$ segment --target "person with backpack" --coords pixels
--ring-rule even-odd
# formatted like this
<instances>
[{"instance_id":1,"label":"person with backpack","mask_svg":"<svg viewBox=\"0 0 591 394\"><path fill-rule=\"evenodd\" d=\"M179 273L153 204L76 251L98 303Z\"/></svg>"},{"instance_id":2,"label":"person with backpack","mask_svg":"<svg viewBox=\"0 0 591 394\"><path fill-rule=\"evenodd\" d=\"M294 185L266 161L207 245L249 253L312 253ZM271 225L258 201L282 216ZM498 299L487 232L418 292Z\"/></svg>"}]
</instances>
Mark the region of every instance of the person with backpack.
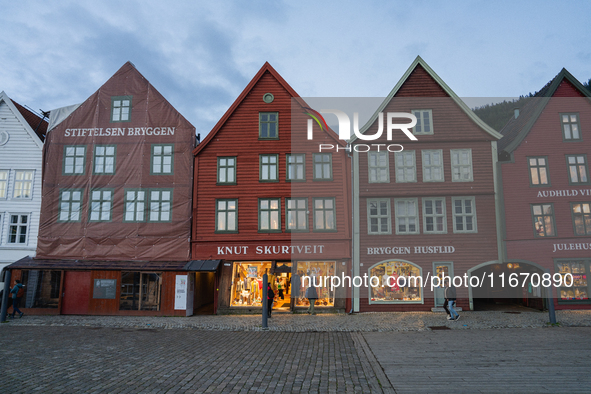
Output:
<instances>
[{"instance_id":1,"label":"person with backpack","mask_svg":"<svg viewBox=\"0 0 591 394\"><path fill-rule=\"evenodd\" d=\"M11 317L14 318L17 311L19 314L19 318L23 318L21 317L25 314L18 308L20 301L24 295L24 287L25 287L21 282L20 280L16 280L16 284L15 285L10 292L12 296L13 305L12 303L13 311Z\"/></svg>"}]
</instances>

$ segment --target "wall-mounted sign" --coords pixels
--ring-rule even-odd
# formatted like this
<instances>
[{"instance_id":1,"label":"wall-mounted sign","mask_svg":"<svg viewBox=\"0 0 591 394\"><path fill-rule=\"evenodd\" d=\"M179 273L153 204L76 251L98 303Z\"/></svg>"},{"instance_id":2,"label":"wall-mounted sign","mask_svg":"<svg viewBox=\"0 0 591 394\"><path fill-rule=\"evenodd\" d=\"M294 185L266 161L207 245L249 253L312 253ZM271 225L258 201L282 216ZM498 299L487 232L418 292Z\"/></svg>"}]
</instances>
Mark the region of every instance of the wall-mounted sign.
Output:
<instances>
[{"instance_id":1,"label":"wall-mounted sign","mask_svg":"<svg viewBox=\"0 0 591 394\"><path fill-rule=\"evenodd\" d=\"M254 253L258 255L296 254L322 254L326 245L276 245L274 246L260 245L252 247L254 249ZM217 255L245 255L249 253L250 246L217 246Z\"/></svg>"},{"instance_id":2,"label":"wall-mounted sign","mask_svg":"<svg viewBox=\"0 0 591 394\"><path fill-rule=\"evenodd\" d=\"M367 255L386 255L415 254L423 254L454 253L456 249L452 246L417 246L413 247L367 247Z\"/></svg>"},{"instance_id":3,"label":"wall-mounted sign","mask_svg":"<svg viewBox=\"0 0 591 394\"><path fill-rule=\"evenodd\" d=\"M174 136L175 131L175 127L138 127L134 128L79 128L65 129L64 134L65 137L81 137L102 136L119 137L142 136Z\"/></svg>"},{"instance_id":4,"label":"wall-mounted sign","mask_svg":"<svg viewBox=\"0 0 591 394\"><path fill-rule=\"evenodd\" d=\"M175 301L174 310L187 310L187 302L188 280L188 275L176 275L175 296Z\"/></svg>"},{"instance_id":5,"label":"wall-mounted sign","mask_svg":"<svg viewBox=\"0 0 591 394\"><path fill-rule=\"evenodd\" d=\"M117 290L117 279L95 279L94 282L93 295L93 299L115 299Z\"/></svg>"},{"instance_id":6,"label":"wall-mounted sign","mask_svg":"<svg viewBox=\"0 0 591 394\"><path fill-rule=\"evenodd\" d=\"M566 197L587 196L591 196L591 189L572 189L568 190L550 190L538 191L537 197Z\"/></svg>"}]
</instances>

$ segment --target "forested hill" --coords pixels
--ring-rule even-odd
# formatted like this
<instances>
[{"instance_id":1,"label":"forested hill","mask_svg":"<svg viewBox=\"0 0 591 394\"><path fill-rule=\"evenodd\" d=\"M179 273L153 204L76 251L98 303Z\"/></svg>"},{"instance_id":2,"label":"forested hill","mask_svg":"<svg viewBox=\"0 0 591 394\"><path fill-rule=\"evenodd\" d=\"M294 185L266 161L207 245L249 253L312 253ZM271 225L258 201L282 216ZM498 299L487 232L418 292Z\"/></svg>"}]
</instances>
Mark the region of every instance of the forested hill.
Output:
<instances>
[{"instance_id":1,"label":"forested hill","mask_svg":"<svg viewBox=\"0 0 591 394\"><path fill-rule=\"evenodd\" d=\"M494 104L489 104L479 107L473 108L474 113L495 130L500 131L514 114L514 109L523 107L531 97L534 97L537 92L533 93L530 92L527 96L520 96L520 98L512 101L505 101ZM582 85L591 92L591 78Z\"/></svg>"}]
</instances>

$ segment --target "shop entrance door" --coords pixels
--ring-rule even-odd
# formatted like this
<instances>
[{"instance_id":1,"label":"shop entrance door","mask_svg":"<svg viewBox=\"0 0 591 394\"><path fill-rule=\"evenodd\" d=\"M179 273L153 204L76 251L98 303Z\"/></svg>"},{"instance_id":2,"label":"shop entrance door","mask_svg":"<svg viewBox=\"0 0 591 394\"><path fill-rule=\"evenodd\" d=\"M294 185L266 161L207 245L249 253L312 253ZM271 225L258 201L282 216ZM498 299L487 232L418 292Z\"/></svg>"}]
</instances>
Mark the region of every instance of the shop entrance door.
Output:
<instances>
[{"instance_id":1,"label":"shop entrance door","mask_svg":"<svg viewBox=\"0 0 591 394\"><path fill-rule=\"evenodd\" d=\"M292 262L277 262L275 268L274 273L276 277L277 281L277 285L278 293L275 298L274 311L290 311L291 291L291 272Z\"/></svg>"},{"instance_id":2,"label":"shop entrance door","mask_svg":"<svg viewBox=\"0 0 591 394\"><path fill-rule=\"evenodd\" d=\"M61 314L68 314L83 315L88 314L90 296L91 278L91 271L66 271L65 274L61 308Z\"/></svg>"}]
</instances>

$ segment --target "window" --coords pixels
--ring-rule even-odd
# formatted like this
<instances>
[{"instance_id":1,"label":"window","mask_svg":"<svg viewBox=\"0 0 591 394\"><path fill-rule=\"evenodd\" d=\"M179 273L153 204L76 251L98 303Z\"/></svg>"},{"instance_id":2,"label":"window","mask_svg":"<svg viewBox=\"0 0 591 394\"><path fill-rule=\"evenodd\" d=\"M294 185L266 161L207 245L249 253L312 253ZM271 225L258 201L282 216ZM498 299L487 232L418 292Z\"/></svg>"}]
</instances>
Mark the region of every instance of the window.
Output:
<instances>
[{"instance_id":1,"label":"window","mask_svg":"<svg viewBox=\"0 0 591 394\"><path fill-rule=\"evenodd\" d=\"M406 151L401 152L395 152L396 176L396 182L399 183L412 182L416 182L416 168L415 151Z\"/></svg>"},{"instance_id":2,"label":"window","mask_svg":"<svg viewBox=\"0 0 591 394\"><path fill-rule=\"evenodd\" d=\"M236 157L218 157L217 168L218 177L217 178L217 184L236 184Z\"/></svg>"},{"instance_id":3,"label":"window","mask_svg":"<svg viewBox=\"0 0 591 394\"><path fill-rule=\"evenodd\" d=\"M307 199L303 198L286 198L286 231L308 231L308 220Z\"/></svg>"},{"instance_id":4,"label":"window","mask_svg":"<svg viewBox=\"0 0 591 394\"><path fill-rule=\"evenodd\" d=\"M569 180L570 184L584 184L589 183L586 159L586 155L567 155L566 157L569 175Z\"/></svg>"},{"instance_id":5,"label":"window","mask_svg":"<svg viewBox=\"0 0 591 394\"><path fill-rule=\"evenodd\" d=\"M65 146L64 148L63 175L79 174L85 174L85 168L86 146Z\"/></svg>"},{"instance_id":6,"label":"window","mask_svg":"<svg viewBox=\"0 0 591 394\"><path fill-rule=\"evenodd\" d=\"M588 303L589 288L588 286L591 282L587 280L587 273L589 273L589 264L591 260L585 259L577 259L575 260L555 260L555 272L560 274L562 276L562 280L561 284L566 285L559 288L559 304L562 301L566 301L569 303Z\"/></svg>"},{"instance_id":7,"label":"window","mask_svg":"<svg viewBox=\"0 0 591 394\"><path fill-rule=\"evenodd\" d=\"M118 97L112 97L111 116L111 122L127 122L131 121L131 118L132 96L122 96Z\"/></svg>"},{"instance_id":8,"label":"window","mask_svg":"<svg viewBox=\"0 0 591 394\"><path fill-rule=\"evenodd\" d=\"M164 174L173 174L173 168L174 144L166 144L164 145L152 145L152 158L151 156L152 163L151 170L152 168L151 174L155 175Z\"/></svg>"},{"instance_id":9,"label":"window","mask_svg":"<svg viewBox=\"0 0 591 394\"><path fill-rule=\"evenodd\" d=\"M454 225L454 233L476 233L477 231L475 200L475 197L460 197L456 198L452 198Z\"/></svg>"},{"instance_id":10,"label":"window","mask_svg":"<svg viewBox=\"0 0 591 394\"><path fill-rule=\"evenodd\" d=\"M423 182L443 182L444 180L442 150L422 150L423 168Z\"/></svg>"},{"instance_id":11,"label":"window","mask_svg":"<svg viewBox=\"0 0 591 394\"><path fill-rule=\"evenodd\" d=\"M34 171L30 170L17 170L15 173L15 177L14 198L21 199L25 199L32 198L32 190Z\"/></svg>"},{"instance_id":12,"label":"window","mask_svg":"<svg viewBox=\"0 0 591 394\"><path fill-rule=\"evenodd\" d=\"M535 205L532 205L532 212L534 229L534 233L535 237L551 237L556 235L554 220L553 204L539 204Z\"/></svg>"},{"instance_id":13,"label":"window","mask_svg":"<svg viewBox=\"0 0 591 394\"><path fill-rule=\"evenodd\" d=\"M368 200L367 204L368 214L368 234L391 234L391 229L390 225L391 221L390 216L390 199L375 199L373 200Z\"/></svg>"},{"instance_id":14,"label":"window","mask_svg":"<svg viewBox=\"0 0 591 394\"><path fill-rule=\"evenodd\" d=\"M149 222L170 222L172 213L172 189L163 189L159 190L151 189L149 193L149 199L150 197L149 206Z\"/></svg>"},{"instance_id":15,"label":"window","mask_svg":"<svg viewBox=\"0 0 591 394\"><path fill-rule=\"evenodd\" d=\"M104 146L95 146L94 155L94 174L115 174L116 145L106 145Z\"/></svg>"},{"instance_id":16,"label":"window","mask_svg":"<svg viewBox=\"0 0 591 394\"><path fill-rule=\"evenodd\" d=\"M278 112L260 112L259 115L259 139L278 139Z\"/></svg>"},{"instance_id":17,"label":"window","mask_svg":"<svg viewBox=\"0 0 591 394\"><path fill-rule=\"evenodd\" d=\"M91 190L91 199L90 203L91 207L90 212L90 222L107 221L111 221L111 215L113 196L113 190L109 189L104 190Z\"/></svg>"},{"instance_id":18,"label":"window","mask_svg":"<svg viewBox=\"0 0 591 394\"><path fill-rule=\"evenodd\" d=\"M274 154L269 155L260 155L260 175L259 180L262 182L278 182L278 155Z\"/></svg>"},{"instance_id":19,"label":"window","mask_svg":"<svg viewBox=\"0 0 591 394\"><path fill-rule=\"evenodd\" d=\"M560 115L563 134L563 140L579 140L581 139L579 123L578 117L578 113L564 113Z\"/></svg>"},{"instance_id":20,"label":"window","mask_svg":"<svg viewBox=\"0 0 591 394\"><path fill-rule=\"evenodd\" d=\"M335 198L314 198L314 231L337 231L336 227L335 208Z\"/></svg>"},{"instance_id":21,"label":"window","mask_svg":"<svg viewBox=\"0 0 591 394\"><path fill-rule=\"evenodd\" d=\"M62 189L60 192L60 201L58 217L58 222L66 222L73 221L78 222L81 218L81 211L83 195L83 189Z\"/></svg>"},{"instance_id":22,"label":"window","mask_svg":"<svg viewBox=\"0 0 591 394\"><path fill-rule=\"evenodd\" d=\"M452 180L454 182L466 182L473 181L472 159L471 154L471 149L450 149L451 160Z\"/></svg>"},{"instance_id":23,"label":"window","mask_svg":"<svg viewBox=\"0 0 591 394\"><path fill-rule=\"evenodd\" d=\"M574 229L575 235L591 235L591 203L571 203L572 212Z\"/></svg>"},{"instance_id":24,"label":"window","mask_svg":"<svg viewBox=\"0 0 591 394\"><path fill-rule=\"evenodd\" d=\"M397 260L378 263L369 268L369 276L379 278L379 286L369 286L369 304L392 304L403 303L407 304L412 303L416 304L424 302L423 298L422 289L420 281L412 278L422 278L422 270L420 267L405 261L395 261Z\"/></svg>"},{"instance_id":25,"label":"window","mask_svg":"<svg viewBox=\"0 0 591 394\"><path fill-rule=\"evenodd\" d=\"M417 199L395 199L395 212L396 234L419 234L418 218Z\"/></svg>"},{"instance_id":26,"label":"window","mask_svg":"<svg viewBox=\"0 0 591 394\"><path fill-rule=\"evenodd\" d=\"M13 244L27 244L27 239L29 223L29 214L10 214L9 230L8 239L8 243Z\"/></svg>"},{"instance_id":27,"label":"window","mask_svg":"<svg viewBox=\"0 0 591 394\"><path fill-rule=\"evenodd\" d=\"M316 153L313 155L314 167L314 180L332 180L332 154L328 153Z\"/></svg>"},{"instance_id":28,"label":"window","mask_svg":"<svg viewBox=\"0 0 591 394\"><path fill-rule=\"evenodd\" d=\"M281 204L280 199L259 199L259 232L281 232L281 210L280 206Z\"/></svg>"},{"instance_id":29,"label":"window","mask_svg":"<svg viewBox=\"0 0 591 394\"><path fill-rule=\"evenodd\" d=\"M424 135L433 134L432 110L428 109L421 110L413 110L411 111L417 119L417 123L412 132L417 135Z\"/></svg>"},{"instance_id":30,"label":"window","mask_svg":"<svg viewBox=\"0 0 591 394\"><path fill-rule=\"evenodd\" d=\"M21 306L27 308L58 308L60 291L61 271L41 270L22 270L20 279L26 290L21 302Z\"/></svg>"},{"instance_id":31,"label":"window","mask_svg":"<svg viewBox=\"0 0 591 394\"><path fill-rule=\"evenodd\" d=\"M9 170L0 170L0 199L5 199L7 196L7 192Z\"/></svg>"},{"instance_id":32,"label":"window","mask_svg":"<svg viewBox=\"0 0 591 394\"><path fill-rule=\"evenodd\" d=\"M528 163L530 175L530 185L534 186L545 185L549 185L549 173L548 162L547 157L528 157Z\"/></svg>"},{"instance_id":33,"label":"window","mask_svg":"<svg viewBox=\"0 0 591 394\"><path fill-rule=\"evenodd\" d=\"M286 170L286 181L305 181L305 154L286 154L286 161L287 165Z\"/></svg>"},{"instance_id":34,"label":"window","mask_svg":"<svg viewBox=\"0 0 591 394\"><path fill-rule=\"evenodd\" d=\"M389 182L389 161L388 152L368 152L369 183L385 183Z\"/></svg>"},{"instance_id":35,"label":"window","mask_svg":"<svg viewBox=\"0 0 591 394\"><path fill-rule=\"evenodd\" d=\"M123 221L126 222L141 222L145 221L145 211L146 203L147 191L143 190L135 190L125 189L125 209Z\"/></svg>"},{"instance_id":36,"label":"window","mask_svg":"<svg viewBox=\"0 0 591 394\"><path fill-rule=\"evenodd\" d=\"M446 207L445 198L423 198L423 232L432 234L443 233L447 233L446 222Z\"/></svg>"},{"instance_id":37,"label":"window","mask_svg":"<svg viewBox=\"0 0 591 394\"><path fill-rule=\"evenodd\" d=\"M228 200L225 199L221 200L216 200L216 232L225 232L238 233L238 218L237 209L238 201L234 199L235 200Z\"/></svg>"},{"instance_id":38,"label":"window","mask_svg":"<svg viewBox=\"0 0 591 394\"><path fill-rule=\"evenodd\" d=\"M162 274L158 272L121 272L120 310L136 310L159 311L161 298Z\"/></svg>"}]
</instances>

